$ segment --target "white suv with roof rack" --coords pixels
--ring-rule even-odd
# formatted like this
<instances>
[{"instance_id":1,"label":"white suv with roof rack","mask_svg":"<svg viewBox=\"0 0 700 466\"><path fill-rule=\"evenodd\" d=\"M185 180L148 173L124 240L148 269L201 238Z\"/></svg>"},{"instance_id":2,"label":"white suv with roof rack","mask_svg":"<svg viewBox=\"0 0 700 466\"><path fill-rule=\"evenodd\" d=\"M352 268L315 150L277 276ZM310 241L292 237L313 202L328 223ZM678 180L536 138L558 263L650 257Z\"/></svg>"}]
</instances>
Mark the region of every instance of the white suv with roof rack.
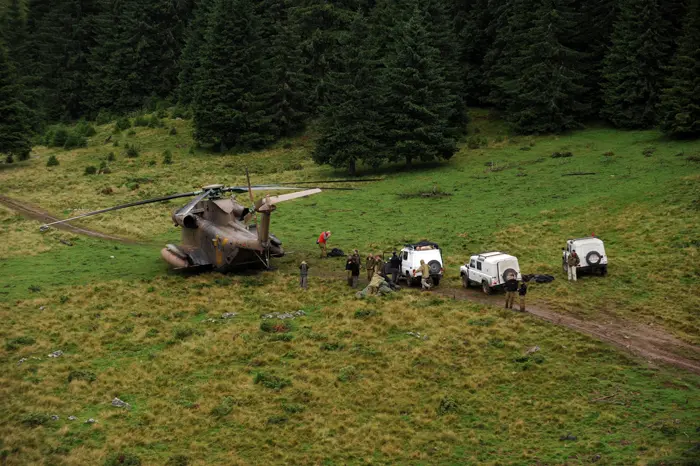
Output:
<instances>
[{"instance_id":1,"label":"white suv with roof rack","mask_svg":"<svg viewBox=\"0 0 700 466\"><path fill-rule=\"evenodd\" d=\"M409 285L413 285L420 284L422 274L419 270L421 259L430 267L430 276L433 286L437 286L442 278L444 271L440 248L438 244L426 241L423 241L415 244L408 244L402 249L400 254L401 262L400 274L401 278L405 279Z\"/></svg>"},{"instance_id":2,"label":"white suv with roof rack","mask_svg":"<svg viewBox=\"0 0 700 466\"><path fill-rule=\"evenodd\" d=\"M481 286L484 293L489 294L494 290L503 288L510 274L514 274L518 280L521 280L520 268L516 257L500 252L489 252L471 256L469 262L460 267L460 275L462 279L463 286L466 288L472 285Z\"/></svg>"}]
</instances>

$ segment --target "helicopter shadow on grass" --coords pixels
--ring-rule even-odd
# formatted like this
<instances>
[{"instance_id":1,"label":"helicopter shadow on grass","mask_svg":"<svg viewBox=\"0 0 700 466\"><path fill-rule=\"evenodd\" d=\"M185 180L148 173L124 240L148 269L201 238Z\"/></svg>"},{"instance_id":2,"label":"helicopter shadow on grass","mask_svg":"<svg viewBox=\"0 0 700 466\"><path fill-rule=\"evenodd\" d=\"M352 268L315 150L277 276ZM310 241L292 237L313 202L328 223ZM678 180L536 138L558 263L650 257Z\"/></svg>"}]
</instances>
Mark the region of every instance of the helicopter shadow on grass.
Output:
<instances>
[{"instance_id":1,"label":"helicopter shadow on grass","mask_svg":"<svg viewBox=\"0 0 700 466\"><path fill-rule=\"evenodd\" d=\"M429 162L418 162L414 163L410 166L401 163L397 163L385 165L375 168L368 166L362 165L358 167L354 175L348 175L347 170L337 168L330 171L333 177L356 177L386 175L401 173L408 173L431 172L450 168L450 161L433 161Z\"/></svg>"}]
</instances>

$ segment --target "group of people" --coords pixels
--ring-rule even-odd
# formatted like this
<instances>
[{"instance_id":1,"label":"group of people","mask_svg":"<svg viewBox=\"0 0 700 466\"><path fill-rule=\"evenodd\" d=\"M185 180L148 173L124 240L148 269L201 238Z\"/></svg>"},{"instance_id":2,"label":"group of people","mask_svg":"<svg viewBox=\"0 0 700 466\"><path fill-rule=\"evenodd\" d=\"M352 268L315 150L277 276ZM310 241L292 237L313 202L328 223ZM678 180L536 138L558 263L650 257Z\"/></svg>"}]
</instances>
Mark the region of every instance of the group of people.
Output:
<instances>
[{"instance_id":1,"label":"group of people","mask_svg":"<svg viewBox=\"0 0 700 466\"><path fill-rule=\"evenodd\" d=\"M390 258L386 263L380 255L370 254L366 257L364 266L367 274L367 279L370 283L376 275L382 276L386 280L390 280L394 285L398 283L401 261L395 250ZM355 249L352 255L348 257L345 268L348 276L348 285L353 288L357 287L362 264L361 257L357 249Z\"/></svg>"},{"instance_id":2,"label":"group of people","mask_svg":"<svg viewBox=\"0 0 700 466\"><path fill-rule=\"evenodd\" d=\"M516 295L519 295L519 311L525 312L526 306L527 284L525 280L519 282L515 274L511 273L505 283L506 296L505 307L507 309L513 309L513 305L515 301Z\"/></svg>"}]
</instances>

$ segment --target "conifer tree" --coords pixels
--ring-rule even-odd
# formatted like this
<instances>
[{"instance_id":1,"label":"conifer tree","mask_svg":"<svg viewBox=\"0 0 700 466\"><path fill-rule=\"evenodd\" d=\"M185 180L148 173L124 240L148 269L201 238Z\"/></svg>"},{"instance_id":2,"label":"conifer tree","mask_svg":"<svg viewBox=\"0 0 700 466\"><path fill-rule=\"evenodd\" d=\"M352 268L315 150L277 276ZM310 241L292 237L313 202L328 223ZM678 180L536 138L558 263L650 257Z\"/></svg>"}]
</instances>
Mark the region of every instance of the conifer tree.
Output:
<instances>
[{"instance_id":1,"label":"conifer tree","mask_svg":"<svg viewBox=\"0 0 700 466\"><path fill-rule=\"evenodd\" d=\"M0 40L0 153L15 156L20 160L24 160L28 158L31 150L29 110L23 102L23 89L17 78L16 70L10 61L4 43Z\"/></svg>"},{"instance_id":2,"label":"conifer tree","mask_svg":"<svg viewBox=\"0 0 700 466\"><path fill-rule=\"evenodd\" d=\"M563 45L561 40L574 26L575 22L566 16L572 11L566 8L571 4L566 0L540 0L536 10L536 17L527 33L523 34L519 52L514 62L517 73L506 81L506 86L514 91L508 108L507 118L520 133L536 133L559 132L580 126L580 119L585 113L586 105L582 102L587 89L582 85L585 76L577 69L580 62L581 54Z\"/></svg>"},{"instance_id":3,"label":"conifer tree","mask_svg":"<svg viewBox=\"0 0 700 466\"><path fill-rule=\"evenodd\" d=\"M678 137L700 137L700 1L694 0L687 16L676 54L668 71L667 86L663 92L660 107L661 130L670 135Z\"/></svg>"},{"instance_id":4,"label":"conifer tree","mask_svg":"<svg viewBox=\"0 0 700 466\"><path fill-rule=\"evenodd\" d=\"M458 28L457 48L464 78L464 91L466 103L481 105L486 104L489 93L489 85L486 76L486 67L485 63L486 55L493 45L497 28L493 26L495 22L495 14L499 11L489 7L490 0L476 0L472 2L464 2L460 7L459 13L456 15L460 24Z\"/></svg>"},{"instance_id":5,"label":"conifer tree","mask_svg":"<svg viewBox=\"0 0 700 466\"><path fill-rule=\"evenodd\" d=\"M411 18L396 29L396 49L392 57L387 60L383 84L387 99L383 109L383 129L389 144L388 151L390 160L405 160L407 165L411 165L414 159L425 161L441 158L450 158L456 150L455 141L450 136L449 120L454 100L438 65L439 51L431 45L425 28L427 23L424 10L420 9L416 2Z\"/></svg>"},{"instance_id":6,"label":"conifer tree","mask_svg":"<svg viewBox=\"0 0 700 466\"><path fill-rule=\"evenodd\" d=\"M205 42L202 49L201 66L193 108L195 138L200 142L213 144L222 150L235 145L259 148L274 140L274 132L271 127L271 122L264 105L269 97L270 86L262 69L263 62L259 22L254 13L252 0L214 0Z\"/></svg>"},{"instance_id":7,"label":"conifer tree","mask_svg":"<svg viewBox=\"0 0 700 466\"><path fill-rule=\"evenodd\" d=\"M667 44L660 34L663 24L658 8L657 0L622 0L619 15L615 23L611 48L604 61L604 101L603 116L616 126L624 128L645 128L654 125L656 120L656 110L663 78L661 66L667 50Z\"/></svg>"},{"instance_id":8,"label":"conifer tree","mask_svg":"<svg viewBox=\"0 0 700 466\"><path fill-rule=\"evenodd\" d=\"M180 68L178 94L179 102L185 105L189 105L194 100L197 78L197 74L200 69L200 58L205 38L212 2L212 0L201 0L198 3L186 34L186 39L180 59Z\"/></svg>"},{"instance_id":9,"label":"conifer tree","mask_svg":"<svg viewBox=\"0 0 700 466\"><path fill-rule=\"evenodd\" d=\"M341 45L343 69L329 74L329 103L323 107L321 133L313 158L316 163L330 165L334 167L346 167L351 175L355 174L357 162L363 162L375 167L381 164L384 158L381 142L380 116L377 110L382 104L375 70L374 55L368 33L368 27L362 14L358 13L352 25L349 37Z\"/></svg>"}]
</instances>

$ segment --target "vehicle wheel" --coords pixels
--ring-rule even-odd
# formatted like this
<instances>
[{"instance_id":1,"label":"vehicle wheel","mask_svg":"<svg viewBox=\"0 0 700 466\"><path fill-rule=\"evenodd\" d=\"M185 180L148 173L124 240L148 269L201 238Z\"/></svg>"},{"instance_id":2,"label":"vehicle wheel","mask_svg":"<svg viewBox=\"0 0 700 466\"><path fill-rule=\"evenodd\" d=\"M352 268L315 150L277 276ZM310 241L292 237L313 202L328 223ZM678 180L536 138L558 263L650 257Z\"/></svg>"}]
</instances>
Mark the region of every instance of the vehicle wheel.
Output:
<instances>
[{"instance_id":1,"label":"vehicle wheel","mask_svg":"<svg viewBox=\"0 0 700 466\"><path fill-rule=\"evenodd\" d=\"M440 262L436 260L431 260L428 264L430 270L430 274L432 275L436 275L440 273L442 268Z\"/></svg>"},{"instance_id":2,"label":"vehicle wheel","mask_svg":"<svg viewBox=\"0 0 700 466\"><path fill-rule=\"evenodd\" d=\"M515 275L517 279L517 273L513 268L509 268L504 271L502 275L502 278L504 282L508 280L508 276L511 274Z\"/></svg>"},{"instance_id":3,"label":"vehicle wheel","mask_svg":"<svg viewBox=\"0 0 700 466\"><path fill-rule=\"evenodd\" d=\"M601 254L595 251L592 251L587 254L585 259L587 264L591 266L595 266L599 264L602 258Z\"/></svg>"},{"instance_id":4,"label":"vehicle wheel","mask_svg":"<svg viewBox=\"0 0 700 466\"><path fill-rule=\"evenodd\" d=\"M464 288L469 288L470 284L468 278L466 274L462 275L462 283Z\"/></svg>"},{"instance_id":5,"label":"vehicle wheel","mask_svg":"<svg viewBox=\"0 0 700 466\"><path fill-rule=\"evenodd\" d=\"M490 295L492 290L491 289L487 283L486 281L482 282L482 290L486 295Z\"/></svg>"}]
</instances>

